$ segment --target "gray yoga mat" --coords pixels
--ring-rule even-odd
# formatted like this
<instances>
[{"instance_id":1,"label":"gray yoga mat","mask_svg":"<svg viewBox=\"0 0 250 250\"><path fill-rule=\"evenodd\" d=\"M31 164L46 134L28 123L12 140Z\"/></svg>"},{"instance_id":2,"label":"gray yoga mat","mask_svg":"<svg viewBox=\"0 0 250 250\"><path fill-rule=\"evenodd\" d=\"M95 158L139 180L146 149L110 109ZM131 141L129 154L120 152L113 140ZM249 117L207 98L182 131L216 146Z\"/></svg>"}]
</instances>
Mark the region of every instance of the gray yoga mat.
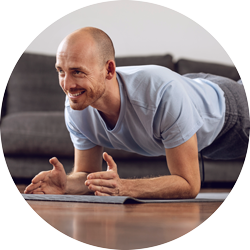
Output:
<instances>
[{"instance_id":1,"label":"gray yoga mat","mask_svg":"<svg viewBox=\"0 0 250 250\"><path fill-rule=\"evenodd\" d=\"M22 194L23 198L26 200L53 201L64 202L71 202L94 203L105 203L116 204L149 203L169 203L192 202L220 202L225 200L229 193L199 193L195 199L138 199L126 196L104 196L82 195L65 195L33 194Z\"/></svg>"}]
</instances>

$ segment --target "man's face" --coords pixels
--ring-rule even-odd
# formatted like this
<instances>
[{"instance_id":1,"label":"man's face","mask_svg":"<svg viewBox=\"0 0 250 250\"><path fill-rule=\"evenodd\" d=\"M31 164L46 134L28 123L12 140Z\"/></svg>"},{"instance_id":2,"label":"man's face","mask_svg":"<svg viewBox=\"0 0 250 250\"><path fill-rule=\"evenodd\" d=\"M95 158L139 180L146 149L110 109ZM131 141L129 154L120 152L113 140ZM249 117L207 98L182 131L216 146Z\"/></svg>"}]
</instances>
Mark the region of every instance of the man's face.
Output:
<instances>
[{"instance_id":1,"label":"man's face","mask_svg":"<svg viewBox=\"0 0 250 250\"><path fill-rule=\"evenodd\" d=\"M100 66L100 63L98 59L98 54L96 51L94 43L90 40L87 40L83 45L76 41L75 43L65 42L60 45L57 53L56 68L58 72L60 85L64 92L68 96L71 108L75 110L82 110L90 105L95 106L100 98L101 98L105 91L105 78L106 74L105 65L102 69Z\"/></svg>"}]
</instances>

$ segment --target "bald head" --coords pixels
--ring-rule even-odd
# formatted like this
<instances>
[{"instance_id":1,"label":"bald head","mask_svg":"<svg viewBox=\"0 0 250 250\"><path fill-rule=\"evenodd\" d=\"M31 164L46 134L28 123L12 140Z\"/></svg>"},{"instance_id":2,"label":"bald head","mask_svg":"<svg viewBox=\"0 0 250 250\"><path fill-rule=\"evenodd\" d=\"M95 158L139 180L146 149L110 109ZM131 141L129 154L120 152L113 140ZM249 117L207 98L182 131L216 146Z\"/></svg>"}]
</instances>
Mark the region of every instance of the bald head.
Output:
<instances>
[{"instance_id":1,"label":"bald head","mask_svg":"<svg viewBox=\"0 0 250 250\"><path fill-rule=\"evenodd\" d=\"M102 68L105 65L108 60L115 60L115 52L114 47L112 41L108 35L103 31L99 29L92 27L87 27L77 30L66 37L62 42L59 47L59 48L66 44L71 46L71 48L75 47L79 49L83 48L87 46L94 51L95 52L93 52L96 56ZM77 45L79 46L74 46Z\"/></svg>"}]
</instances>

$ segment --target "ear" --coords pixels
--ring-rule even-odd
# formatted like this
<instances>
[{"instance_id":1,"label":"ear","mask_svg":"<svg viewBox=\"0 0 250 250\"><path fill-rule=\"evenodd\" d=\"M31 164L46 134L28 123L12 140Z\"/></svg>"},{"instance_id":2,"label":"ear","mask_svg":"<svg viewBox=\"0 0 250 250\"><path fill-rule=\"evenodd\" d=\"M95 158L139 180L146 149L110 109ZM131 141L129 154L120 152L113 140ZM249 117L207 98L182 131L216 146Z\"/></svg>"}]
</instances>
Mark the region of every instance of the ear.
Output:
<instances>
[{"instance_id":1,"label":"ear","mask_svg":"<svg viewBox=\"0 0 250 250\"><path fill-rule=\"evenodd\" d=\"M113 60L109 60L108 62L107 60L106 67L106 73L107 71L106 79L110 80L115 76L116 72L116 70L115 72L116 68L115 61Z\"/></svg>"}]
</instances>

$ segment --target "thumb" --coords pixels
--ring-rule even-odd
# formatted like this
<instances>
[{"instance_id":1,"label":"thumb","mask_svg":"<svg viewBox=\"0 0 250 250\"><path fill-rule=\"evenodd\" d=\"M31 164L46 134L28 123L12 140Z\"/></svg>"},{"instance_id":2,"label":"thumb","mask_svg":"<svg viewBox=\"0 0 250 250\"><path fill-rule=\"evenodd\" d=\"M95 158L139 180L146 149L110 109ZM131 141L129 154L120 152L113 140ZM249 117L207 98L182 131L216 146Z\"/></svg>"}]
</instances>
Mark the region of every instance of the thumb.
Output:
<instances>
[{"instance_id":1,"label":"thumb","mask_svg":"<svg viewBox=\"0 0 250 250\"><path fill-rule=\"evenodd\" d=\"M105 152L103 154L103 159L107 162L108 168L107 166L107 171L112 170L116 172L117 172L117 166L112 157Z\"/></svg>"},{"instance_id":2,"label":"thumb","mask_svg":"<svg viewBox=\"0 0 250 250\"><path fill-rule=\"evenodd\" d=\"M52 164L54 168L54 170L63 171L64 171L64 167L63 166L56 157L54 157L49 160L50 164Z\"/></svg>"}]
</instances>

